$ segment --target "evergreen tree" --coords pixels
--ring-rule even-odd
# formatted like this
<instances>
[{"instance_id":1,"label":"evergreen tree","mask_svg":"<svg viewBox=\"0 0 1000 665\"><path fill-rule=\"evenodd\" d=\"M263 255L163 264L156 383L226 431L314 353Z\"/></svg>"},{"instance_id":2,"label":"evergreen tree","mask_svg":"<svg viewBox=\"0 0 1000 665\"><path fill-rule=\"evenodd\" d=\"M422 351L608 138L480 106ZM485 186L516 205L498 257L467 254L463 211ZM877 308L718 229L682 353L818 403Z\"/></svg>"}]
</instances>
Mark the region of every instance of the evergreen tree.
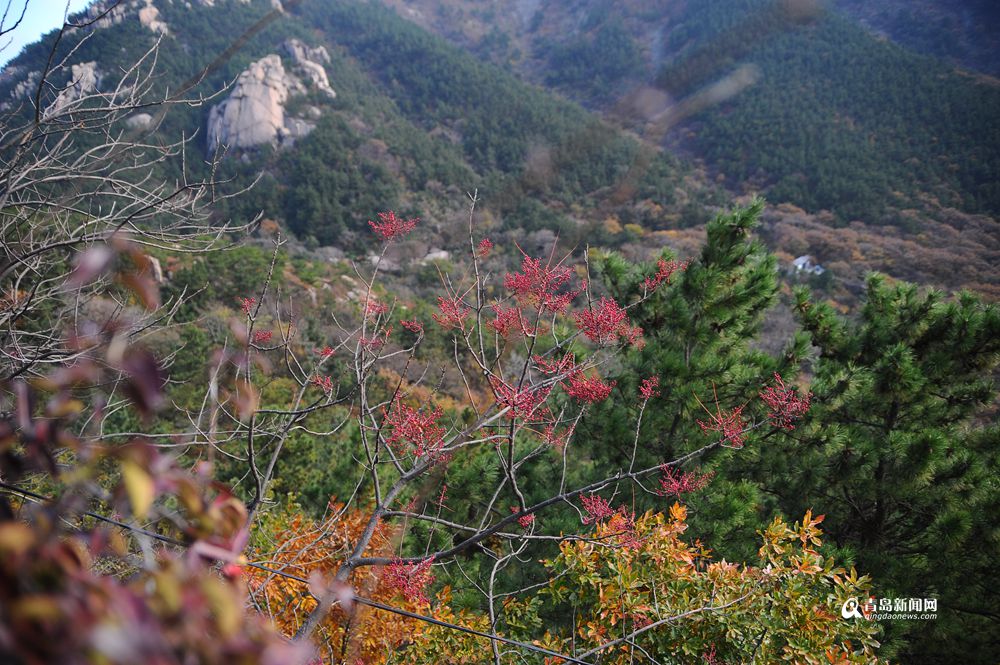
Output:
<instances>
[{"instance_id":1,"label":"evergreen tree","mask_svg":"<svg viewBox=\"0 0 1000 665\"><path fill-rule=\"evenodd\" d=\"M618 381L618 389L638 398L640 381L657 376L661 394L648 402L638 440L637 466L648 466L699 448L713 440L699 426L697 421L710 419L705 409L729 411L755 399L760 388L775 372L790 373L805 352L804 338L793 340L784 356L776 359L750 345L778 292L775 259L752 233L764 204L758 199L746 207L716 218L707 225L707 240L700 255L653 291L630 315L633 323L643 328L646 346L630 355ZM720 545L723 556L749 558L755 557L760 505L768 499L740 473L726 470L735 463L754 464L756 446L752 440L738 452L723 448L702 459L692 460L691 465L719 472L709 491L688 499L694 513L691 524L697 533ZM634 416L623 413L622 399L595 409L583 424L584 436L595 442L592 455L612 464L629 459L635 441ZM648 286L648 272L613 255L599 265L606 282L619 303L637 299Z\"/></svg>"},{"instance_id":2,"label":"evergreen tree","mask_svg":"<svg viewBox=\"0 0 1000 665\"><path fill-rule=\"evenodd\" d=\"M874 577L877 597L939 599L937 620L895 622L886 633L886 657L898 653L904 662L943 663L995 663L1000 649L1000 595L995 584L996 562L1000 553L998 466L998 428L981 424L996 413L983 414L995 395L990 375L1000 358L1000 310L965 293L947 300L937 291L924 292L909 284L891 284L879 275L869 278L866 303L857 321L843 320L828 305L812 303L804 290L797 292L796 312L818 353L813 384L813 408L793 438L766 447L757 475L789 515L811 506L826 513L825 530L833 541L851 553L859 569Z\"/></svg>"}]
</instances>

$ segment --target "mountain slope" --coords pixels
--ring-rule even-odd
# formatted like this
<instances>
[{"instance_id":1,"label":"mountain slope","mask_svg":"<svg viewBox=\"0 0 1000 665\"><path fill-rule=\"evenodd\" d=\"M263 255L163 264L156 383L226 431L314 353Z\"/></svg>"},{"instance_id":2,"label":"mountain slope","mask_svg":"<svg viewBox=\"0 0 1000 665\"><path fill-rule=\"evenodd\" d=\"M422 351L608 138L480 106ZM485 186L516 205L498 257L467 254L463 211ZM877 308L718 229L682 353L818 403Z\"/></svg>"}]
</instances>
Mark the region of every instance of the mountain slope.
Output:
<instances>
[{"instance_id":1,"label":"mountain slope","mask_svg":"<svg viewBox=\"0 0 1000 665\"><path fill-rule=\"evenodd\" d=\"M607 110L621 104L622 94L652 81L676 103L731 75L738 66L749 66L750 78L740 94L724 96L693 114L673 137L715 168L734 188L747 185L770 192L775 200L792 202L813 210L830 209L843 219L883 222L886 209L933 205L927 198L974 213L1000 214L1000 190L993 175L1000 170L1000 123L994 111L1000 101L1000 86L878 39L855 22L805 0L783 2L732 0L710 3L558 2L517 4L524 11L502 14L497 3L441 2L437 0L395 0L401 12L488 58L505 62L529 77L594 107ZM497 21L492 33L473 27L489 20Z\"/></svg>"},{"instance_id":2,"label":"mountain slope","mask_svg":"<svg viewBox=\"0 0 1000 665\"><path fill-rule=\"evenodd\" d=\"M938 0L912 0L869 2L862 0L836 0L836 7L845 13L856 18L872 30L916 51L942 58L963 67L993 75L1000 75L1000 6L990 0L962 0L958 2L942 2Z\"/></svg>"},{"instance_id":3,"label":"mountain slope","mask_svg":"<svg viewBox=\"0 0 1000 665\"><path fill-rule=\"evenodd\" d=\"M806 0L726 0L711 3L584 0L577 2L469 2L465 0L388 0L402 15L478 55L604 113L606 117L701 164L733 193L764 192L772 204L792 204L796 212L786 218L809 217L809 229L849 226L865 240L851 262L819 245L803 245L793 225L780 223L771 246L791 254L814 253L823 261L838 261L838 276L859 285L864 270L875 269L952 288L969 287L996 298L999 283L992 269L960 278L940 263L942 247L961 256L960 265L993 265L998 251L995 228L1000 205L1000 119L994 111L1000 103L1000 86L991 78L963 71L880 38L853 19ZM898 236L920 251L899 257L884 241ZM971 233L972 244L962 249L950 239Z\"/></svg>"},{"instance_id":4,"label":"mountain slope","mask_svg":"<svg viewBox=\"0 0 1000 665\"><path fill-rule=\"evenodd\" d=\"M223 171L245 185L262 173L264 177L250 195L220 208L220 213L250 217L260 210L317 243L357 247L356 233L375 210L398 206L424 212L441 210L442 192L458 207L464 206L464 192L479 188L487 207L517 228L559 230L568 241L590 236L609 216L661 229L680 217L700 221L714 189L689 178L690 170L663 153L652 150L573 103L526 84L423 31L375 3L302 3L268 24L271 2L231 0L211 6L162 3L156 16L164 27L158 54L159 85L174 90L200 72L257 22L266 21L262 30L211 70L190 94L217 95L199 109L175 107L162 117L157 136L212 135L211 118L229 99L253 92L274 117L233 114L234 122L272 123L270 142L230 149L239 159L226 159ZM140 22L135 1L116 22L68 35L60 47L63 54L88 34L72 58L94 65L102 90L113 85L120 62L137 59L157 38L156 30ZM7 70L0 91L9 104L29 101L17 85L41 71L53 34L18 57ZM327 63L305 63L323 68L336 97L317 91L293 56L292 38L307 48L325 46ZM223 89L240 76L239 88ZM206 154L215 148L198 139ZM616 244L613 231L602 240ZM620 196L621 186L628 186L629 196Z\"/></svg>"}]
</instances>

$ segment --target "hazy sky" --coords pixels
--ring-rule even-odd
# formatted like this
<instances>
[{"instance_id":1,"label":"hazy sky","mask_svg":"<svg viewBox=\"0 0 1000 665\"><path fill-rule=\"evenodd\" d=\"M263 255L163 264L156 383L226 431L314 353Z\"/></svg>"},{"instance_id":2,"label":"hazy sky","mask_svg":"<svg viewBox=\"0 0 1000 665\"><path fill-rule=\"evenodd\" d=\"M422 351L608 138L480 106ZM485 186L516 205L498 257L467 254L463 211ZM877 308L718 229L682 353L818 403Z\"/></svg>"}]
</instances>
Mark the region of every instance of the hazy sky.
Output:
<instances>
[{"instance_id":1,"label":"hazy sky","mask_svg":"<svg viewBox=\"0 0 1000 665\"><path fill-rule=\"evenodd\" d=\"M90 4L90 0L38 0L0 0L0 15L6 7L7 17L3 24L3 30L7 30L17 19L27 2L27 8L23 21L13 32L4 35L0 40L0 65L4 64L21 52L22 47L35 41L43 34L61 26L68 3L70 13L74 13L83 9Z\"/></svg>"}]
</instances>

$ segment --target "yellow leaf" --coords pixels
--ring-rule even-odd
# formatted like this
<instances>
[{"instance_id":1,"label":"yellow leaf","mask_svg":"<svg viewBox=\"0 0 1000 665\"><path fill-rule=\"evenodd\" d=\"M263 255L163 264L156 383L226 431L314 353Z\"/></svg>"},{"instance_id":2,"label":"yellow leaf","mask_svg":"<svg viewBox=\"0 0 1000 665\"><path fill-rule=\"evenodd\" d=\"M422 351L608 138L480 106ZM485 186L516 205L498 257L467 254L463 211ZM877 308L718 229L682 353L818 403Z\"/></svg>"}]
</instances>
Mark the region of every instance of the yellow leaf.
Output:
<instances>
[{"instance_id":1,"label":"yellow leaf","mask_svg":"<svg viewBox=\"0 0 1000 665\"><path fill-rule=\"evenodd\" d=\"M0 551L6 555L20 555L33 545L34 541L34 535L31 529L26 525L19 522L9 522L0 527Z\"/></svg>"},{"instance_id":2,"label":"yellow leaf","mask_svg":"<svg viewBox=\"0 0 1000 665\"><path fill-rule=\"evenodd\" d=\"M153 479L146 470L132 460L123 460L122 465L122 475L126 492L132 507L133 514L138 518L144 518L152 504L155 497L155 487Z\"/></svg>"}]
</instances>

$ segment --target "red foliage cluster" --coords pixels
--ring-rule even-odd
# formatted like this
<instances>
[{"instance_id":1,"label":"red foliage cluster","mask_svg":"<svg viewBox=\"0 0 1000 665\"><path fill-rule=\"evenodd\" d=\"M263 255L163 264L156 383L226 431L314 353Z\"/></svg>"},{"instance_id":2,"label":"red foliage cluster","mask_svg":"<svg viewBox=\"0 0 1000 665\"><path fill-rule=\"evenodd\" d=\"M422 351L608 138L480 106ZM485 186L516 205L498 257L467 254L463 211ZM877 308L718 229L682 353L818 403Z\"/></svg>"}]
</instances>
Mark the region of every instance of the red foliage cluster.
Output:
<instances>
[{"instance_id":1,"label":"red foliage cluster","mask_svg":"<svg viewBox=\"0 0 1000 665\"><path fill-rule=\"evenodd\" d=\"M597 304L589 309L575 314L576 323L581 332L592 341L601 345L613 344L620 339L626 343L633 344L637 342L642 332L641 328L630 326L626 310L619 305L612 299L604 297Z\"/></svg>"},{"instance_id":2,"label":"red foliage cluster","mask_svg":"<svg viewBox=\"0 0 1000 665\"><path fill-rule=\"evenodd\" d=\"M558 450L562 450L574 433L575 427L569 427L565 430L561 432L557 429L555 425L548 425L542 433L543 438L546 443Z\"/></svg>"},{"instance_id":3,"label":"red foliage cluster","mask_svg":"<svg viewBox=\"0 0 1000 665\"><path fill-rule=\"evenodd\" d=\"M406 443L412 446L414 455L420 457L426 454L438 452L447 430L438 423L443 413L439 407L430 412L422 412L403 403L401 398L397 397L389 408L384 410L384 427L392 428L386 439L386 444L399 450L399 443Z\"/></svg>"},{"instance_id":4,"label":"red foliage cluster","mask_svg":"<svg viewBox=\"0 0 1000 665\"><path fill-rule=\"evenodd\" d=\"M431 315L437 323L446 328L456 328L464 331L466 319L471 310L464 302L461 297L448 298L438 297L438 307L441 313Z\"/></svg>"},{"instance_id":5,"label":"red foliage cluster","mask_svg":"<svg viewBox=\"0 0 1000 665\"><path fill-rule=\"evenodd\" d=\"M722 435L722 444L727 447L742 448L745 443L745 423L742 417L743 406L739 406L727 412L718 407L716 414L710 414L710 420L706 422L701 420L696 421L704 433L715 432Z\"/></svg>"},{"instance_id":6,"label":"red foliage cluster","mask_svg":"<svg viewBox=\"0 0 1000 665\"><path fill-rule=\"evenodd\" d=\"M576 373L569 378L568 382L563 384L568 395L579 401L589 403L594 403L602 401L608 397L616 384L615 380L605 384L599 377L588 377L580 373Z\"/></svg>"},{"instance_id":7,"label":"red foliage cluster","mask_svg":"<svg viewBox=\"0 0 1000 665\"><path fill-rule=\"evenodd\" d=\"M607 526L609 530L615 533L618 544L623 547L629 549L637 549L641 546L641 542L636 531L635 524L635 515L622 506L608 519Z\"/></svg>"},{"instance_id":8,"label":"red foliage cluster","mask_svg":"<svg viewBox=\"0 0 1000 665\"><path fill-rule=\"evenodd\" d=\"M516 418L530 419L542 408L551 390L547 388L539 389L526 388L518 389L497 378L491 378L490 383L495 393L498 404L504 407L509 407L511 415Z\"/></svg>"},{"instance_id":9,"label":"red foliage cluster","mask_svg":"<svg viewBox=\"0 0 1000 665\"><path fill-rule=\"evenodd\" d=\"M421 604L429 604L426 589L435 579L431 571L433 556L418 563L408 563L396 558L385 567L383 579L387 586L398 591L410 602Z\"/></svg>"},{"instance_id":10,"label":"red foliage cluster","mask_svg":"<svg viewBox=\"0 0 1000 665\"><path fill-rule=\"evenodd\" d=\"M601 522L617 512L610 507L609 502L601 496L594 494L587 496L581 496L581 501L587 514L583 521L586 524Z\"/></svg>"},{"instance_id":11,"label":"red foliage cluster","mask_svg":"<svg viewBox=\"0 0 1000 665\"><path fill-rule=\"evenodd\" d=\"M639 391L643 401L647 401L660 394L659 387L659 377L655 376L643 380L640 385Z\"/></svg>"},{"instance_id":12,"label":"red foliage cluster","mask_svg":"<svg viewBox=\"0 0 1000 665\"><path fill-rule=\"evenodd\" d=\"M657 263L657 270L655 274L646 278L643 282L643 287L646 292L651 292L655 290L664 283L669 284L672 276L675 272L684 270L689 266L689 261L680 262L673 260L668 261L661 259Z\"/></svg>"},{"instance_id":13,"label":"red foliage cluster","mask_svg":"<svg viewBox=\"0 0 1000 665\"><path fill-rule=\"evenodd\" d=\"M256 298L252 297L243 297L245 298L240 298L241 308L245 315L250 316L256 304Z\"/></svg>"},{"instance_id":14,"label":"red foliage cluster","mask_svg":"<svg viewBox=\"0 0 1000 665\"><path fill-rule=\"evenodd\" d=\"M581 500L587 515L584 519L585 524L596 524L604 521L608 530L615 534L619 545L626 548L635 549L641 545L635 530L635 516L622 505L617 509L612 509L608 501L602 497L592 494L588 496L582 496Z\"/></svg>"},{"instance_id":15,"label":"red foliage cluster","mask_svg":"<svg viewBox=\"0 0 1000 665\"><path fill-rule=\"evenodd\" d=\"M662 496L674 496L679 498L681 494L697 491L704 488L714 476L713 472L702 474L691 472L682 472L668 465L664 465L660 467L663 474L659 480L661 488L657 492Z\"/></svg>"},{"instance_id":16,"label":"red foliage cluster","mask_svg":"<svg viewBox=\"0 0 1000 665\"><path fill-rule=\"evenodd\" d=\"M476 251L476 255L480 258L486 257L490 253L494 246L492 242L488 238L484 238L478 245Z\"/></svg>"},{"instance_id":17,"label":"red foliage cluster","mask_svg":"<svg viewBox=\"0 0 1000 665\"><path fill-rule=\"evenodd\" d=\"M368 318L374 319L381 315L385 314L388 310L388 306L373 299L369 299L366 304L365 311L365 316Z\"/></svg>"},{"instance_id":18,"label":"red foliage cluster","mask_svg":"<svg viewBox=\"0 0 1000 665\"><path fill-rule=\"evenodd\" d=\"M263 330L259 331L255 331L254 334L253 339L255 343L265 343L269 342L272 338L273 333L269 330Z\"/></svg>"},{"instance_id":19,"label":"red foliage cluster","mask_svg":"<svg viewBox=\"0 0 1000 665\"><path fill-rule=\"evenodd\" d=\"M331 393L333 389L332 377L328 376L315 375L311 380L312 384L320 388L327 393Z\"/></svg>"},{"instance_id":20,"label":"red foliage cluster","mask_svg":"<svg viewBox=\"0 0 1000 665\"><path fill-rule=\"evenodd\" d=\"M334 354L334 349L328 345L321 349L317 349L317 354L318 352L322 359L327 359Z\"/></svg>"},{"instance_id":21,"label":"red foliage cluster","mask_svg":"<svg viewBox=\"0 0 1000 665\"><path fill-rule=\"evenodd\" d=\"M359 344L364 350L372 354L376 354L384 346L392 332L392 326L388 326L380 335L376 334L371 337L360 337Z\"/></svg>"},{"instance_id":22,"label":"red foliage cluster","mask_svg":"<svg viewBox=\"0 0 1000 665\"><path fill-rule=\"evenodd\" d=\"M413 333L418 335L422 335L424 331L423 324L419 321L415 319L411 320L401 320L400 325L405 329Z\"/></svg>"},{"instance_id":23,"label":"red foliage cluster","mask_svg":"<svg viewBox=\"0 0 1000 665\"><path fill-rule=\"evenodd\" d=\"M384 213L378 213L378 222L369 221L368 223L375 233L387 242L393 241L410 233L419 221L418 217L407 220L399 217L392 210Z\"/></svg>"},{"instance_id":24,"label":"red foliage cluster","mask_svg":"<svg viewBox=\"0 0 1000 665\"><path fill-rule=\"evenodd\" d=\"M799 397L797 390L786 386L779 374L775 373L776 386L767 386L758 394L769 410L768 416L773 426L789 430L794 430L794 421L798 420L809 410L811 394L807 392L803 397Z\"/></svg>"},{"instance_id":25,"label":"red foliage cluster","mask_svg":"<svg viewBox=\"0 0 1000 665\"><path fill-rule=\"evenodd\" d=\"M555 312L563 312L580 291L561 291L572 278L573 272L569 267L558 265L554 266L542 264L541 260L525 256L522 262L521 273L506 273L503 286L514 293L519 303L530 305L544 311Z\"/></svg>"},{"instance_id":26,"label":"red foliage cluster","mask_svg":"<svg viewBox=\"0 0 1000 665\"><path fill-rule=\"evenodd\" d=\"M494 304L490 306L495 315L495 320L487 322L487 326L494 330L499 335L506 338L513 332L518 332L526 336L533 334L530 325L521 312L520 308L513 306L508 308L504 308L498 304Z\"/></svg>"},{"instance_id":27,"label":"red foliage cluster","mask_svg":"<svg viewBox=\"0 0 1000 665\"><path fill-rule=\"evenodd\" d=\"M528 529L535 523L535 515L532 513L528 513L517 518L518 524L524 529ZM520 508L514 505L511 509L511 513L514 514L520 512Z\"/></svg>"},{"instance_id":28,"label":"red foliage cluster","mask_svg":"<svg viewBox=\"0 0 1000 665\"><path fill-rule=\"evenodd\" d=\"M576 369L575 356L572 354L568 354L556 361L549 361L543 357L538 355L533 356L533 360L538 370L545 374L552 375L565 375L569 376L576 373Z\"/></svg>"}]
</instances>

